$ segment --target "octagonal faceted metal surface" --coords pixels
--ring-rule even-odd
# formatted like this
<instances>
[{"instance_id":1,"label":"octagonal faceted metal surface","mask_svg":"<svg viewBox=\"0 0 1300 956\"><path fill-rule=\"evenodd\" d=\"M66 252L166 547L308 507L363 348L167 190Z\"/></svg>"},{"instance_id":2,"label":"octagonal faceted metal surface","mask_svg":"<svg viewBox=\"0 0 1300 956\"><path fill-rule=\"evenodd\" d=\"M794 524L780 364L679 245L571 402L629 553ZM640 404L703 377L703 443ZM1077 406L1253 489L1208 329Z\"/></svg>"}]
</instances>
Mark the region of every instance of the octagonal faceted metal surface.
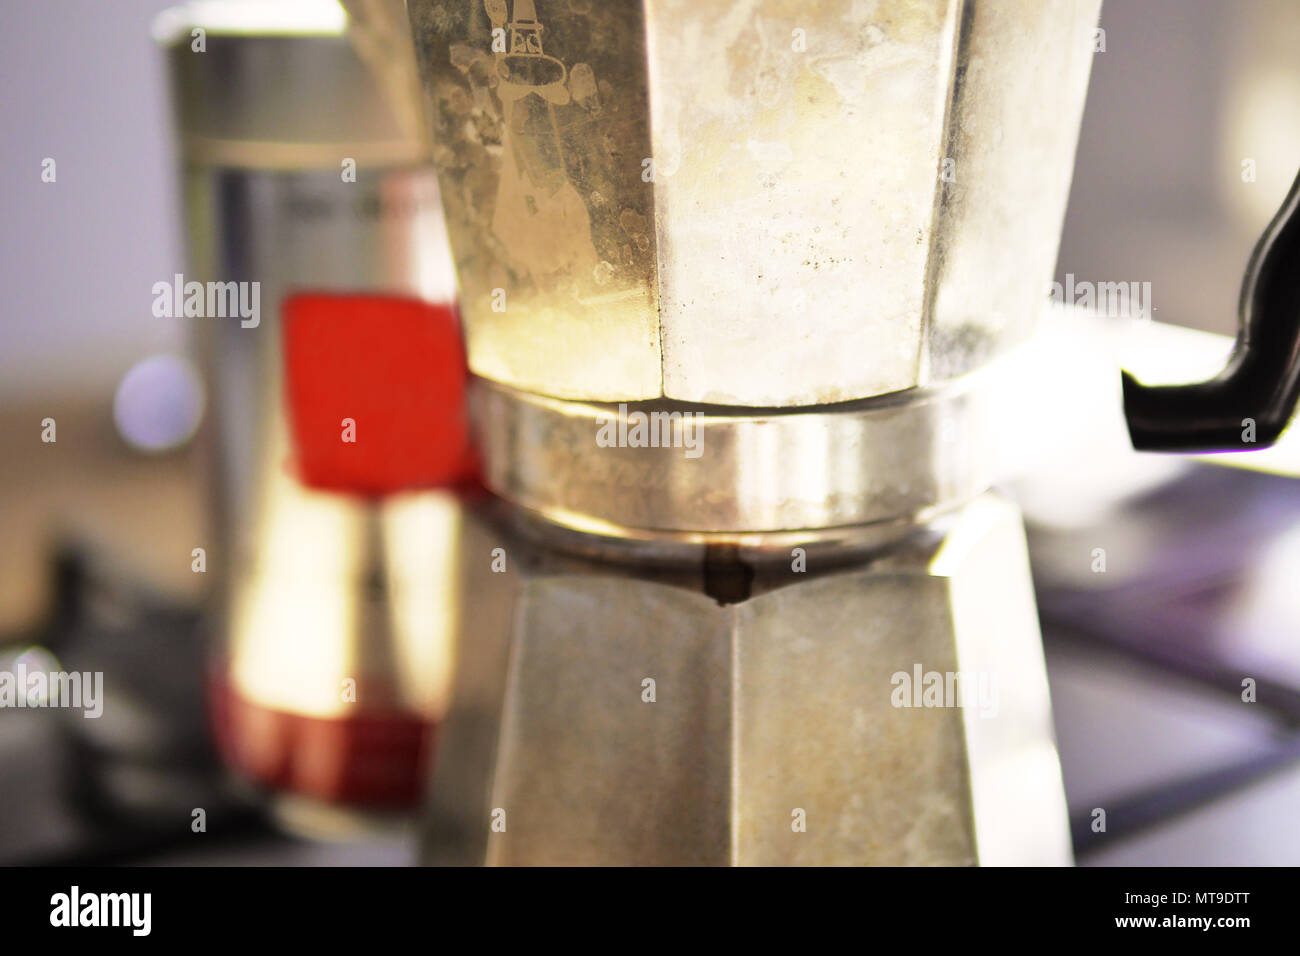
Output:
<instances>
[{"instance_id":1,"label":"octagonal faceted metal surface","mask_svg":"<svg viewBox=\"0 0 1300 956\"><path fill-rule=\"evenodd\" d=\"M1099 0L410 0L408 6L431 116L435 156L461 287L471 366L479 376L553 397L611 401L667 398L715 404L778 407L863 399L958 375L1026 335L1045 296L1056 251L1092 51Z\"/></svg>"},{"instance_id":2,"label":"octagonal faceted metal surface","mask_svg":"<svg viewBox=\"0 0 1300 956\"><path fill-rule=\"evenodd\" d=\"M806 572L759 568L751 595L721 604L689 579L689 570L621 566L615 561L561 561L548 549L529 555L523 542L500 538L503 571L479 573L499 592L488 620L467 622L451 710L441 730L427 847L429 863L566 865L1062 864L1070 861L1069 833L1023 535L1015 507L989 494L966 506L939 534L924 532L871 561L819 567L825 559L808 550ZM920 692L933 673L962 682L962 700ZM898 674L918 683L904 694Z\"/></svg>"}]
</instances>

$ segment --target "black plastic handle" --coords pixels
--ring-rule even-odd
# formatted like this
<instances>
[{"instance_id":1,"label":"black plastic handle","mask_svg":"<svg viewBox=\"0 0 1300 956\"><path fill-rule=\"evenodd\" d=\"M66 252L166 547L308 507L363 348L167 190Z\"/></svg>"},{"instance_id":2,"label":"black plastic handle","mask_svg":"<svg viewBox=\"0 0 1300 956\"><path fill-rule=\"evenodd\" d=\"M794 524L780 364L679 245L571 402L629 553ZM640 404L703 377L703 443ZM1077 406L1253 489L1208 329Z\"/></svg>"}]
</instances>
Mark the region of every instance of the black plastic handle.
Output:
<instances>
[{"instance_id":1,"label":"black plastic handle","mask_svg":"<svg viewBox=\"0 0 1300 956\"><path fill-rule=\"evenodd\" d=\"M1300 395L1300 214L1300 174L1282 206L1257 243L1246 272L1239 303L1239 332L1225 370L1208 382L1175 386L1145 386L1125 371L1122 375L1125 413L1133 446L1136 450L1206 452L1251 450L1271 446L1289 422Z\"/></svg>"}]
</instances>

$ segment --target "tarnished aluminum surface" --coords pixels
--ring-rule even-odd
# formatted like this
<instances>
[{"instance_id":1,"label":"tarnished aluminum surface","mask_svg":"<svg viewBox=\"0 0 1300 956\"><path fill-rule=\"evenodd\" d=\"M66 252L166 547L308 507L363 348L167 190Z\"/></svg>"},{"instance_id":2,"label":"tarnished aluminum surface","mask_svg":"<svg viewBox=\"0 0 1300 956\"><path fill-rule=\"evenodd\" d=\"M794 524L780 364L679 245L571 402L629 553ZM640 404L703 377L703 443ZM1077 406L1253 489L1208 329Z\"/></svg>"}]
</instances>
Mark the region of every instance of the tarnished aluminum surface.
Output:
<instances>
[{"instance_id":1,"label":"tarnished aluminum surface","mask_svg":"<svg viewBox=\"0 0 1300 956\"><path fill-rule=\"evenodd\" d=\"M802 0L480 0L411 0L408 6L432 119L435 155L459 275L472 370L502 384L555 397L605 401L669 399L727 405L779 407L850 401L940 381L973 368L1027 334L1043 301L1056 253L1092 52L1099 0L887 0L807 3Z\"/></svg>"},{"instance_id":2,"label":"tarnished aluminum surface","mask_svg":"<svg viewBox=\"0 0 1300 956\"><path fill-rule=\"evenodd\" d=\"M768 553L766 563L737 562L700 548L695 561L653 566L625 559L581 559L503 531L496 536L504 560L496 573L481 571L496 597L460 636L458 680L441 738L426 848L427 862L471 864L1069 864L1070 844L1046 678L1019 515L1013 506L991 494L977 499L941 525L868 558L839 563L810 549L802 572L787 554ZM904 702L899 675L951 675L967 699L909 688ZM493 559L477 550L465 558L482 566Z\"/></svg>"}]
</instances>

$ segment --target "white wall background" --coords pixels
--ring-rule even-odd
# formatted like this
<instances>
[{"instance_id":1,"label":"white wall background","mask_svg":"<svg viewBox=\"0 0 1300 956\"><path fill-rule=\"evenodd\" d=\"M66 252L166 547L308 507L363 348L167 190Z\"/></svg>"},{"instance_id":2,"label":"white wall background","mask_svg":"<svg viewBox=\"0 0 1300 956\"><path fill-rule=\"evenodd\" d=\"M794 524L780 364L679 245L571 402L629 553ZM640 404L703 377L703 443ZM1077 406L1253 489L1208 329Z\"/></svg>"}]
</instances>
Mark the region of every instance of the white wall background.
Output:
<instances>
[{"instance_id":1,"label":"white wall background","mask_svg":"<svg viewBox=\"0 0 1300 956\"><path fill-rule=\"evenodd\" d=\"M162 58L150 40L150 21L168 0L5 0L0 5L0 255L0 400L59 392L100 393L113 385L135 359L148 352L183 347L182 330L176 322L152 317L151 283L178 270L183 257ZM56 159L57 183L41 182L41 161L47 156Z\"/></svg>"}]
</instances>

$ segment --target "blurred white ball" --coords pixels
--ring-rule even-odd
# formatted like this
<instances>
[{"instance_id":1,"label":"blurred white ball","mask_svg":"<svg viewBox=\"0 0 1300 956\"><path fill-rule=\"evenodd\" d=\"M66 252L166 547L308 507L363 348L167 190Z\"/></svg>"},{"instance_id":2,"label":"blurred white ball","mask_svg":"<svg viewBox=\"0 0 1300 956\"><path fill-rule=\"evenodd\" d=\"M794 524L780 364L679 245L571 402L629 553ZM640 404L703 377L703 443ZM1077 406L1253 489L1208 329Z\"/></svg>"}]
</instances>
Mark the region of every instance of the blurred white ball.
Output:
<instances>
[{"instance_id":1,"label":"blurred white ball","mask_svg":"<svg viewBox=\"0 0 1300 956\"><path fill-rule=\"evenodd\" d=\"M139 451L162 452L182 446L192 438L201 420L205 403L204 391L200 377L191 363L177 356L155 355L138 362L125 375L117 388L114 400L114 418L118 432L126 443Z\"/></svg>"}]
</instances>

